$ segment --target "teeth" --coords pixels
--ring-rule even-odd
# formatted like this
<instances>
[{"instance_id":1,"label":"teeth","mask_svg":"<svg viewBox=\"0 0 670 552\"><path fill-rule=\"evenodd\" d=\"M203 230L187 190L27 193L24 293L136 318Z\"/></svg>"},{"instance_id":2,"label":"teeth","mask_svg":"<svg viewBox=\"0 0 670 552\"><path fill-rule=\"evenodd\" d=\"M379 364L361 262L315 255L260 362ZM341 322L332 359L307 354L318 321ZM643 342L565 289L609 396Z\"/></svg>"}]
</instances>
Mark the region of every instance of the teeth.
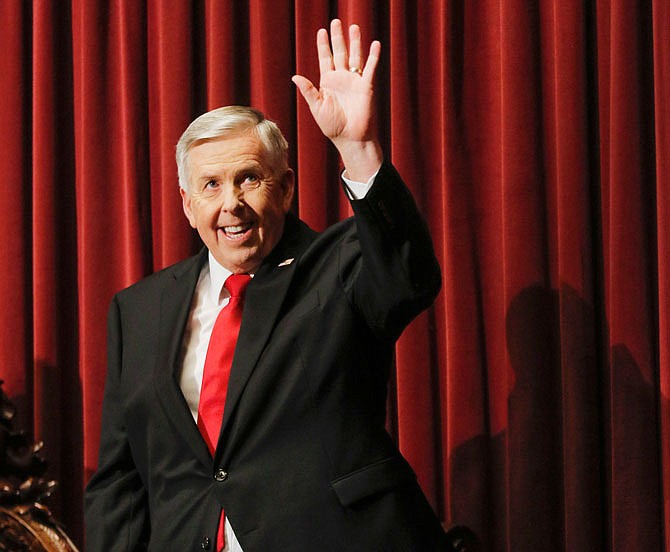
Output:
<instances>
[{"instance_id":1,"label":"teeth","mask_svg":"<svg viewBox=\"0 0 670 552\"><path fill-rule=\"evenodd\" d=\"M249 229L251 226L250 222L246 224L242 225L227 226L223 227L224 232L227 234L237 234L242 233Z\"/></svg>"}]
</instances>

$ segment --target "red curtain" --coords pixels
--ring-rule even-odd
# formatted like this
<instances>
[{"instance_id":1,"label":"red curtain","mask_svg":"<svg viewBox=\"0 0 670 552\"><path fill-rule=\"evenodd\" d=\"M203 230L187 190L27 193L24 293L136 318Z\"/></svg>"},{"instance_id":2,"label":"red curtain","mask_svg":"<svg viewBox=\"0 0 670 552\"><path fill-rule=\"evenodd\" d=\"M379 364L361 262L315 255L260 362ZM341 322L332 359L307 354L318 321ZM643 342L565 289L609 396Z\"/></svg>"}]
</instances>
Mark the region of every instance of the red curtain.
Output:
<instances>
[{"instance_id":1,"label":"red curtain","mask_svg":"<svg viewBox=\"0 0 670 552\"><path fill-rule=\"evenodd\" d=\"M249 0L245 2L166 0L3 0L0 4L0 168L4 181L0 221L0 377L19 409L18 423L44 441L49 473L61 483L49 504L77 543L81 544L83 487L96 464L105 362L105 316L112 294L149 273L193 253L200 246L180 209L173 146L190 120L207 109L230 103L253 104L281 124L292 146L291 160L298 176L297 210L317 230L350 213L337 185L339 160L318 130L289 79L296 72L318 80L314 32L334 17L361 24L365 41L381 39L384 54L378 74L378 121L386 152L411 187L428 220L443 270L443 289L434 306L411 325L398 344L388 423L443 521L472 527L489 551L670 550L670 54L670 4L664 0L488 0L476 1Z\"/></svg>"}]
</instances>

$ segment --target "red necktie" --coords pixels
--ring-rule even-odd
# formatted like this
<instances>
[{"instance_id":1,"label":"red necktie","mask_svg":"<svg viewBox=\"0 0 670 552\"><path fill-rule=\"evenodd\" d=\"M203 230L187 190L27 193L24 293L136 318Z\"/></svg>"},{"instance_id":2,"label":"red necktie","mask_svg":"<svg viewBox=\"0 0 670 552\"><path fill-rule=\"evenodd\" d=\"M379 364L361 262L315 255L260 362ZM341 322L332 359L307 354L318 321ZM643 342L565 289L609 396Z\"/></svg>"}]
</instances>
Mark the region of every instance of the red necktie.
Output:
<instances>
[{"instance_id":1,"label":"red necktie","mask_svg":"<svg viewBox=\"0 0 670 552\"><path fill-rule=\"evenodd\" d=\"M221 427L231 367L242 318L244 299L244 293L251 278L248 274L233 274L225 281L224 286L231 294L229 302L220 312L215 322L209 342L203 373L203 378L198 409L198 427L213 456L216 447ZM224 513L222 509L217 538L217 550L222 550L225 544L224 529Z\"/></svg>"}]
</instances>

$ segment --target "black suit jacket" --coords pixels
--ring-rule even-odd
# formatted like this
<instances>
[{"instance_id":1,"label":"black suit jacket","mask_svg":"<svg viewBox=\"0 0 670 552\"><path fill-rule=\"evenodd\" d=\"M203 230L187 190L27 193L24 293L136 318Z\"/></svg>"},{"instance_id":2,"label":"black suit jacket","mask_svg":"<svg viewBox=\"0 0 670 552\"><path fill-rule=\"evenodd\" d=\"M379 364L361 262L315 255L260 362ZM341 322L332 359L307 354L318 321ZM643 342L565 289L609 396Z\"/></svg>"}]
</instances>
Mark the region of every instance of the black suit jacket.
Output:
<instances>
[{"instance_id":1,"label":"black suit jacket","mask_svg":"<svg viewBox=\"0 0 670 552\"><path fill-rule=\"evenodd\" d=\"M385 163L365 199L352 202L355 216L318 234L289 215L283 237L263 263L248 287L218 446L212 459L178 386L180 349L196 283L207 252L161 271L116 295L109 312L108 372L104 398L99 468L87 487L86 498L87 550L104 552L133 550L180 551L212 549L221 506L225 511L245 552L294 551L429 551L446 549L440 525L417 484L415 475L384 428L387 384L396 339L414 316L432 302L440 286L440 274L427 230L408 191L391 165Z\"/></svg>"}]
</instances>

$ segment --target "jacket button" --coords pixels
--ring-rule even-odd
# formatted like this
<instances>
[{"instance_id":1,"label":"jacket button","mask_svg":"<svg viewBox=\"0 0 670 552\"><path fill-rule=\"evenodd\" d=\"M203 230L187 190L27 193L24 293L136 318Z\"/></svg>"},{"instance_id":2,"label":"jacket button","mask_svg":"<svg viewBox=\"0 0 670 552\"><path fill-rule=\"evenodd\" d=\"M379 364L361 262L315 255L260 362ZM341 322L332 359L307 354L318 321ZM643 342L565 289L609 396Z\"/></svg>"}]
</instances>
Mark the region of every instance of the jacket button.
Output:
<instances>
[{"instance_id":1,"label":"jacket button","mask_svg":"<svg viewBox=\"0 0 670 552\"><path fill-rule=\"evenodd\" d=\"M209 537L203 537L200 542L200 546L202 550L209 550L211 545L211 542Z\"/></svg>"},{"instance_id":2,"label":"jacket button","mask_svg":"<svg viewBox=\"0 0 670 552\"><path fill-rule=\"evenodd\" d=\"M221 482L225 481L228 477L228 473L224 470L220 468L218 469L217 469L214 475L215 480L219 482Z\"/></svg>"}]
</instances>

